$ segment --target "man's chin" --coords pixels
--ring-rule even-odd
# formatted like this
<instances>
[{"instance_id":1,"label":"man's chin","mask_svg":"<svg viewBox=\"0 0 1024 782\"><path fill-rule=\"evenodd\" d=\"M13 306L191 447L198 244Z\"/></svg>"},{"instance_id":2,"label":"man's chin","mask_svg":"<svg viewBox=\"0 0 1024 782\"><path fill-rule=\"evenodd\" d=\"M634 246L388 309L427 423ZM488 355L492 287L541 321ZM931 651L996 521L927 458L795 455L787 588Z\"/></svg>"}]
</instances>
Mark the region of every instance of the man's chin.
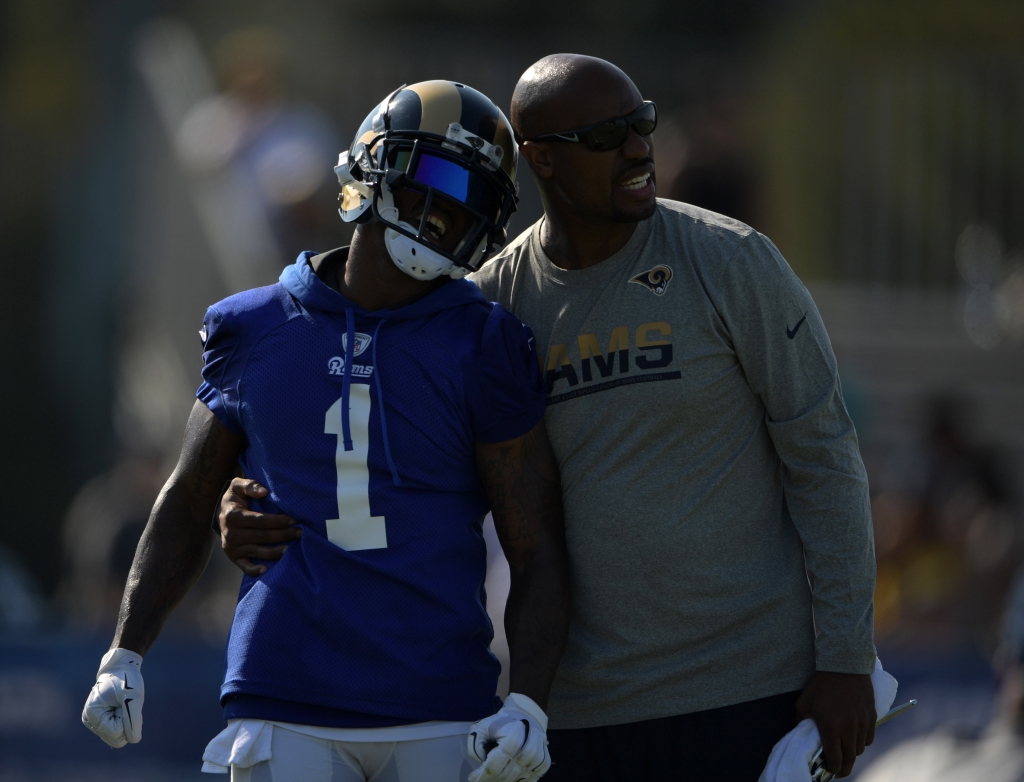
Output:
<instances>
[{"instance_id":1,"label":"man's chin","mask_svg":"<svg viewBox=\"0 0 1024 782\"><path fill-rule=\"evenodd\" d=\"M632 203L628 205L618 204L613 204L611 217L614 222L623 223L633 223L643 221L653 216L657 210L656 198L652 197L649 200L638 203Z\"/></svg>"}]
</instances>

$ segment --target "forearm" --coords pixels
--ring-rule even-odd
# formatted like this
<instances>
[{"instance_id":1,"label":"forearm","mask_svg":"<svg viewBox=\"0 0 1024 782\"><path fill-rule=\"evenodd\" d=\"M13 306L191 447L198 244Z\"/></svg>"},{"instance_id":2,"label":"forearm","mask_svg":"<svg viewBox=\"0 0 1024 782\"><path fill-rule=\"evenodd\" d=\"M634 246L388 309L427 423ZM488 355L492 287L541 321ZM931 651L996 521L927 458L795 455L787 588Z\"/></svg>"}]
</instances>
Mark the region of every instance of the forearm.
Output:
<instances>
[{"instance_id":1,"label":"forearm","mask_svg":"<svg viewBox=\"0 0 1024 782\"><path fill-rule=\"evenodd\" d=\"M190 507L186 493L182 488L169 482L158 499L139 543L125 588L112 647L127 648L144 656L156 639L171 612L203 573L216 541L207 517L198 518Z\"/></svg>"},{"instance_id":2,"label":"forearm","mask_svg":"<svg viewBox=\"0 0 1024 782\"><path fill-rule=\"evenodd\" d=\"M811 585L813 613L816 625L815 652L817 670L843 673L869 674L873 669L875 654L873 642L873 600L875 584L875 566L873 541L869 512L860 513L851 508L845 513L839 510L815 514L818 519L792 510L794 521L803 543L805 564Z\"/></svg>"},{"instance_id":3,"label":"forearm","mask_svg":"<svg viewBox=\"0 0 1024 782\"><path fill-rule=\"evenodd\" d=\"M545 709L553 679L567 639L569 616L569 568L565 538L560 479L557 464L542 422L524 436L509 442L477 446L478 467L490 501L495 527L510 567L511 585L505 615L505 626L510 652L510 688L531 698Z\"/></svg>"},{"instance_id":4,"label":"forearm","mask_svg":"<svg viewBox=\"0 0 1024 782\"><path fill-rule=\"evenodd\" d=\"M568 566L564 539L546 541L543 549L534 555L526 566L512 572L510 591L505 613L505 627L510 653L510 690L527 695L545 709L553 680L566 643L570 610Z\"/></svg>"},{"instance_id":5,"label":"forearm","mask_svg":"<svg viewBox=\"0 0 1024 782\"><path fill-rule=\"evenodd\" d=\"M861 503L856 502L816 512L790 507L790 512L803 544L805 564L811 586L813 613L817 632L815 640L816 669L823 671L856 674L872 673L875 656L873 641L873 598L875 583L875 560L869 508L866 499ZM787 491L787 507L791 494Z\"/></svg>"},{"instance_id":6,"label":"forearm","mask_svg":"<svg viewBox=\"0 0 1024 782\"><path fill-rule=\"evenodd\" d=\"M815 642L816 670L849 674L869 674L873 671L876 653L873 641L873 593L874 581L872 568L872 578L859 580L827 579L824 583L817 577L812 602L818 632Z\"/></svg>"},{"instance_id":7,"label":"forearm","mask_svg":"<svg viewBox=\"0 0 1024 782\"><path fill-rule=\"evenodd\" d=\"M874 549L868 483L854 433L837 388L830 397L797 420L769 422L769 430L783 464L783 483L787 509L801 540L812 587L813 608L818 631L815 647L818 670L846 673L871 673L874 661L873 632L873 597L875 577Z\"/></svg>"},{"instance_id":8,"label":"forearm","mask_svg":"<svg viewBox=\"0 0 1024 782\"><path fill-rule=\"evenodd\" d=\"M138 546L126 585L112 647L126 648L143 656L155 640L170 613L201 575L209 559L215 539L210 520L222 486L234 469L244 441L224 427L204 404L197 401L189 418L179 463L158 498Z\"/></svg>"}]
</instances>

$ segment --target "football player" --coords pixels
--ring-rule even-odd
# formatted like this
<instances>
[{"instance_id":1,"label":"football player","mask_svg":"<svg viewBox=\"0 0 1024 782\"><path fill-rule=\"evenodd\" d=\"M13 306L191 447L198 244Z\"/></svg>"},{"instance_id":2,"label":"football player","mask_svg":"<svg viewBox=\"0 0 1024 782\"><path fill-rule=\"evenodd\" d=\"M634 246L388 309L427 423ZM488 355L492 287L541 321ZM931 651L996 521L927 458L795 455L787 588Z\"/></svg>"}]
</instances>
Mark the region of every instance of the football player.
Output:
<instances>
[{"instance_id":1,"label":"football player","mask_svg":"<svg viewBox=\"0 0 1024 782\"><path fill-rule=\"evenodd\" d=\"M204 378L186 429L180 460L155 505L128 578L115 635L83 712L83 722L114 748L140 740L144 689L140 666L168 615L203 571L214 543L209 522L222 488L240 463L250 485L266 487L253 509L298 520L302 533L279 560L258 564L243 579L227 650L227 671L220 696L229 725L206 749L204 769L252 782L536 780L549 768L544 707L568 630L568 575L558 472L543 424L545 398L531 331L463 278L505 241L505 226L516 205L516 147L507 118L487 97L463 84L432 80L401 88L385 98L366 119L337 165L342 219L359 223L351 245L322 254L304 252L275 285L235 295L209 308L202 326ZM506 615L512 692L503 705L494 697L500 665L487 648L493 632L484 607L485 550L480 523L490 508L513 576Z\"/></svg>"}]
</instances>

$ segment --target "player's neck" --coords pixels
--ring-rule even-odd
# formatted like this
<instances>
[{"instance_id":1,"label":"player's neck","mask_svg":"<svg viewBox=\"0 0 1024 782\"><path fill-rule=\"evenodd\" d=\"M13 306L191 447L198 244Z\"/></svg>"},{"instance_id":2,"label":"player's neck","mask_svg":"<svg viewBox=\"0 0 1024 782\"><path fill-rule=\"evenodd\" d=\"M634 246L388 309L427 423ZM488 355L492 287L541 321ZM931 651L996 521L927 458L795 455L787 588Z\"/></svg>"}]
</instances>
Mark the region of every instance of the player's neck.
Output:
<instances>
[{"instance_id":1,"label":"player's neck","mask_svg":"<svg viewBox=\"0 0 1024 782\"><path fill-rule=\"evenodd\" d=\"M591 215L581 214L561 204L552 203L553 199L543 197L545 213L540 229L540 238L542 249L555 266L568 270L576 270L595 265L615 254L625 246L636 230L637 222L618 222Z\"/></svg>"},{"instance_id":2,"label":"player's neck","mask_svg":"<svg viewBox=\"0 0 1024 782\"><path fill-rule=\"evenodd\" d=\"M384 309L396 309L411 304L436 290L450 280L447 276L428 281L416 280L403 272L395 265L386 249L383 226L375 222L358 226L353 238L346 262L337 264L334 271L334 279L327 281L353 303L369 312Z\"/></svg>"}]
</instances>

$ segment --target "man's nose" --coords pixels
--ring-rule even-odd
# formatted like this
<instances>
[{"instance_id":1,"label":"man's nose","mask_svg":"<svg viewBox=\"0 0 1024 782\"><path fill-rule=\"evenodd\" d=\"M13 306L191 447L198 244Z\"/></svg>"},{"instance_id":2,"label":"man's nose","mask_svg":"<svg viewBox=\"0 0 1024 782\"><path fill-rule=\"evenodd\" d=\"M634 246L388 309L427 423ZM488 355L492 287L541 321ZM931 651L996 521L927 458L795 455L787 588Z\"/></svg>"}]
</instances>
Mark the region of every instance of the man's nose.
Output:
<instances>
[{"instance_id":1,"label":"man's nose","mask_svg":"<svg viewBox=\"0 0 1024 782\"><path fill-rule=\"evenodd\" d=\"M652 155L653 147L652 136L645 137L640 135L631 125L628 129L627 136L622 148L622 154L627 159L640 159Z\"/></svg>"}]
</instances>

